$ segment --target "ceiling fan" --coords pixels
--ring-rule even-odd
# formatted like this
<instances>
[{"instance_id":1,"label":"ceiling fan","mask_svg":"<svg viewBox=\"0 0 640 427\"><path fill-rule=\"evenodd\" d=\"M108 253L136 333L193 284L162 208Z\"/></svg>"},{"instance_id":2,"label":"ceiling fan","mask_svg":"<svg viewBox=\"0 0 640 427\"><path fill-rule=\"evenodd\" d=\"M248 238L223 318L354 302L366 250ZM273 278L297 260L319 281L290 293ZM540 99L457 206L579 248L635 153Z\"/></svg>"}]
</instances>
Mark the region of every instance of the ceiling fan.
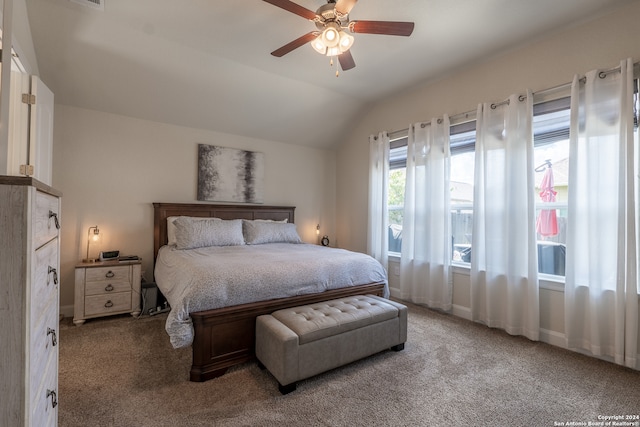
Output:
<instances>
[{"instance_id":1,"label":"ceiling fan","mask_svg":"<svg viewBox=\"0 0 640 427\"><path fill-rule=\"evenodd\" d=\"M355 63L350 51L354 38L346 32L355 33L406 36L410 36L414 28L414 22L349 20L349 14L358 0L328 0L327 4L320 7L314 12L289 0L263 0L266 2L314 22L317 29L300 37L272 52L272 56L281 57L303 45L310 42L312 47L319 53L333 58L337 56L342 70L346 71L355 67Z\"/></svg>"}]
</instances>

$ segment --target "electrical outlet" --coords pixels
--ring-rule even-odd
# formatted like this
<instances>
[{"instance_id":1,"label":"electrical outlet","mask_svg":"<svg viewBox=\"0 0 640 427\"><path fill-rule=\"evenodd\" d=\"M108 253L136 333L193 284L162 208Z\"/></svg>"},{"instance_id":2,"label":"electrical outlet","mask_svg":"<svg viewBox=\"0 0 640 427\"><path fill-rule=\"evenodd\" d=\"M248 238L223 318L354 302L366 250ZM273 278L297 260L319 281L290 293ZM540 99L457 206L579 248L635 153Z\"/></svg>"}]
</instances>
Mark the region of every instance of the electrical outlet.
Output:
<instances>
[{"instance_id":1,"label":"electrical outlet","mask_svg":"<svg viewBox=\"0 0 640 427\"><path fill-rule=\"evenodd\" d=\"M400 274L400 268L397 264L395 267L394 265L393 271L395 276L399 276Z\"/></svg>"}]
</instances>

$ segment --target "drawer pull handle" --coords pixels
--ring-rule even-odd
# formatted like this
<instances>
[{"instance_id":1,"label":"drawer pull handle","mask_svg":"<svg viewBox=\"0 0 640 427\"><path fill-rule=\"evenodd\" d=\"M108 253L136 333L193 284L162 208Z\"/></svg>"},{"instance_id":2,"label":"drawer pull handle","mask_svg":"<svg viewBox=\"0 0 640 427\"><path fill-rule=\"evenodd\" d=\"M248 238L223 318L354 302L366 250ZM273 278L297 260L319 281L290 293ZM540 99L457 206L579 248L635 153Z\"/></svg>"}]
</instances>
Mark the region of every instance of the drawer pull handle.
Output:
<instances>
[{"instance_id":1,"label":"drawer pull handle","mask_svg":"<svg viewBox=\"0 0 640 427\"><path fill-rule=\"evenodd\" d=\"M51 398L51 402L52 408L55 408L57 405L58 404L57 399L57 395L55 391L47 389L46 396L47 400L50 396Z\"/></svg>"},{"instance_id":2,"label":"drawer pull handle","mask_svg":"<svg viewBox=\"0 0 640 427\"><path fill-rule=\"evenodd\" d=\"M106 273L105 277L108 278L112 278L116 275L110 270Z\"/></svg>"},{"instance_id":3,"label":"drawer pull handle","mask_svg":"<svg viewBox=\"0 0 640 427\"><path fill-rule=\"evenodd\" d=\"M52 335L52 346L56 346L57 344L57 337L55 329L47 328L47 336Z\"/></svg>"},{"instance_id":4,"label":"drawer pull handle","mask_svg":"<svg viewBox=\"0 0 640 427\"><path fill-rule=\"evenodd\" d=\"M108 284L105 288L105 291L110 292L114 290L114 286L113 288L112 284Z\"/></svg>"},{"instance_id":5,"label":"drawer pull handle","mask_svg":"<svg viewBox=\"0 0 640 427\"><path fill-rule=\"evenodd\" d=\"M53 274L53 281L56 286L58 284L58 280L57 269L53 267L49 266L48 269L48 274L54 273Z\"/></svg>"},{"instance_id":6,"label":"drawer pull handle","mask_svg":"<svg viewBox=\"0 0 640 427\"><path fill-rule=\"evenodd\" d=\"M114 304L113 303L111 300L109 300L105 303L104 307L107 308L113 307Z\"/></svg>"},{"instance_id":7,"label":"drawer pull handle","mask_svg":"<svg viewBox=\"0 0 640 427\"><path fill-rule=\"evenodd\" d=\"M58 214L50 210L49 209L49 213L48 217L51 218L53 217L56 229L60 229L60 222L59 224Z\"/></svg>"}]
</instances>

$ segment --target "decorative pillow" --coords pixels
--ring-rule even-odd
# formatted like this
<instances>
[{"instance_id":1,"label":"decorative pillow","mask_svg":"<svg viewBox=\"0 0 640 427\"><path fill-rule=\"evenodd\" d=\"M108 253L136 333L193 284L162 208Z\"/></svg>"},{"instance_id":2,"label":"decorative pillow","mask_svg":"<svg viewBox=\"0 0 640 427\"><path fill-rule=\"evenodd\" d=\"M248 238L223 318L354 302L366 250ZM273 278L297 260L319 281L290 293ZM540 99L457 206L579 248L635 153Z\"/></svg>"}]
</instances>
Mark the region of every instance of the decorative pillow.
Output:
<instances>
[{"instance_id":1,"label":"decorative pillow","mask_svg":"<svg viewBox=\"0 0 640 427\"><path fill-rule=\"evenodd\" d=\"M296 230L295 224L289 223L253 221L243 220L243 231L246 244L282 243L300 243L302 242Z\"/></svg>"},{"instance_id":2,"label":"decorative pillow","mask_svg":"<svg viewBox=\"0 0 640 427\"><path fill-rule=\"evenodd\" d=\"M174 223L176 219L181 218L190 218L196 220L218 219L220 218L200 217L176 216L167 217L167 235L168 245L177 245L176 238L176 227Z\"/></svg>"},{"instance_id":3,"label":"decorative pillow","mask_svg":"<svg viewBox=\"0 0 640 427\"><path fill-rule=\"evenodd\" d=\"M173 222L176 228L176 245L177 249L189 249L212 246L223 246L244 245L244 240L242 230L242 220L224 220L213 218L208 218L204 219L200 218L180 217Z\"/></svg>"}]
</instances>

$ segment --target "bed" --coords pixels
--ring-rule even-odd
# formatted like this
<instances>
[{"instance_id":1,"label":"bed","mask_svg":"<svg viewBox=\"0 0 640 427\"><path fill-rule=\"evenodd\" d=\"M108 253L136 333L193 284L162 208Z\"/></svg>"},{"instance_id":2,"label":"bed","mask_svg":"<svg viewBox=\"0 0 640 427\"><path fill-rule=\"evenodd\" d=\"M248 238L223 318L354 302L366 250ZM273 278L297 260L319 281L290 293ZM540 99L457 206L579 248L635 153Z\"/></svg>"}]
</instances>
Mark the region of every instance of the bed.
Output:
<instances>
[{"instance_id":1,"label":"bed","mask_svg":"<svg viewBox=\"0 0 640 427\"><path fill-rule=\"evenodd\" d=\"M195 310L188 311L188 322L193 334L187 341L192 346L192 363L190 374L190 381L205 381L222 375L232 366L252 360L255 356L254 352L255 338L255 320L257 316L281 309L360 294L389 295L386 273L384 269L372 273L373 280L359 283L350 279L329 289L304 286L300 293L291 296L279 297L267 296L257 293L246 302L232 305L217 304L212 308L199 307ZM248 220L256 223L265 220L276 222L294 223L294 207L202 204L166 203L154 203L154 253L156 280L161 291L171 293L170 285L167 278L167 265L172 264L163 258L169 252L167 244L172 230L167 230L167 218L172 217L187 217L216 218L224 220ZM176 320L179 303L173 294L169 301L173 308L167 320L168 333L170 320ZM296 247L302 252L320 250L316 245L302 244ZM209 252L208 247L184 252L194 252L198 258ZM278 256L280 247L273 243L273 256ZM254 250L258 249L246 244L245 249ZM193 301L186 306L199 306ZM347 256L351 252L345 251L342 256ZM158 273L164 276L159 280ZM313 252L309 252L309 256L313 256ZM159 268L160 263L165 267ZM231 301L243 301L237 299Z\"/></svg>"}]
</instances>

